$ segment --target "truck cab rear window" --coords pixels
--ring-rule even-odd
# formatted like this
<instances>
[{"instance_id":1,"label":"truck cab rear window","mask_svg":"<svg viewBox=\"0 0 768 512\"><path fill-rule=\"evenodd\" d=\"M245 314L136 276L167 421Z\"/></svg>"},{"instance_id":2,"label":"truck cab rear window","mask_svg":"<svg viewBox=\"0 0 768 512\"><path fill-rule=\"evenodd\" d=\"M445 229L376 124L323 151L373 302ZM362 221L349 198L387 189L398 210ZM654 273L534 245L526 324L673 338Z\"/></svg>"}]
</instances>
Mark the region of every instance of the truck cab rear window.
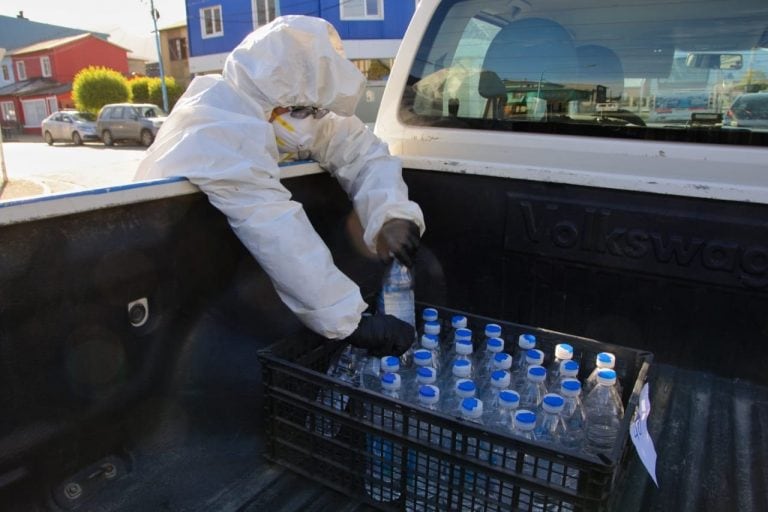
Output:
<instances>
[{"instance_id":1,"label":"truck cab rear window","mask_svg":"<svg viewBox=\"0 0 768 512\"><path fill-rule=\"evenodd\" d=\"M594 0L567 3L559 0L448 0L441 3L417 53L401 105L400 116L406 124L641 139L733 144L768 145L768 76L768 4L763 0L736 0L727 4L706 0L687 0L671 3ZM740 105L762 102L763 106L744 113Z\"/></svg>"}]
</instances>

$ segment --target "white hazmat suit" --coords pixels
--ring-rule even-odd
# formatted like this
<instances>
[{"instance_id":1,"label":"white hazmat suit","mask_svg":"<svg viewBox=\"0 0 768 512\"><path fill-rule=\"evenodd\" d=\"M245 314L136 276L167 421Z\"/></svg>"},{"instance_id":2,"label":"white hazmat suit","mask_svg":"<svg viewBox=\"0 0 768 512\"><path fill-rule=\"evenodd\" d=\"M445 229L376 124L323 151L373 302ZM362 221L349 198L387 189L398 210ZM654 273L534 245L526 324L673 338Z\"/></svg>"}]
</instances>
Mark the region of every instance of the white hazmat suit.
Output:
<instances>
[{"instance_id":1,"label":"white hazmat suit","mask_svg":"<svg viewBox=\"0 0 768 512\"><path fill-rule=\"evenodd\" d=\"M364 229L364 242L374 253L381 225L392 219L410 220L424 233L424 223L420 207L409 200L399 161L390 155L386 146L353 113L364 87L365 78L341 52L341 40L332 25L321 19L302 16L283 16L251 33L227 58L222 75L208 75L195 78L169 116L139 167L135 179L140 180L183 175L208 195L210 202L227 216L232 229L270 277L280 297L307 327L330 339L344 339L356 330L366 306L358 286L335 266L330 251L312 227L300 203L291 200L290 192L280 183L279 152L273 123L283 132L283 151L296 150L297 144L335 178L350 197ZM274 123L268 122L275 107L305 106L331 110L325 117L300 120L283 113Z\"/></svg>"}]
</instances>

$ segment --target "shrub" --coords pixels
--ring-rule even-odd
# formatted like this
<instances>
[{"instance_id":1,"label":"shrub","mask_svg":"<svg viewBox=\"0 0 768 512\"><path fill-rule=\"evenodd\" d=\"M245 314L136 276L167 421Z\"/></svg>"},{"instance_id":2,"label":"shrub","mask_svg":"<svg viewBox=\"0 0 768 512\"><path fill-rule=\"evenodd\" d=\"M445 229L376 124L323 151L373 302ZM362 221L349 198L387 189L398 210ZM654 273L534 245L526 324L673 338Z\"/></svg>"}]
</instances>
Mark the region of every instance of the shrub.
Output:
<instances>
[{"instance_id":1,"label":"shrub","mask_svg":"<svg viewBox=\"0 0 768 512\"><path fill-rule=\"evenodd\" d=\"M119 72L106 67L90 66L79 71L74 78L73 82L72 97L76 107L79 110L97 113L105 104L131 101L131 92L126 78Z\"/></svg>"},{"instance_id":2,"label":"shrub","mask_svg":"<svg viewBox=\"0 0 768 512\"><path fill-rule=\"evenodd\" d=\"M181 96L184 91L182 87L178 85L173 77L166 77L165 80L168 97L168 110L170 111ZM161 79L157 78L151 78L148 84L149 103L152 103L163 107L162 84Z\"/></svg>"},{"instance_id":3,"label":"shrub","mask_svg":"<svg viewBox=\"0 0 768 512\"><path fill-rule=\"evenodd\" d=\"M149 77L137 77L129 80L128 84L131 90L132 96L132 101L135 103L150 103L149 84L153 79Z\"/></svg>"}]
</instances>

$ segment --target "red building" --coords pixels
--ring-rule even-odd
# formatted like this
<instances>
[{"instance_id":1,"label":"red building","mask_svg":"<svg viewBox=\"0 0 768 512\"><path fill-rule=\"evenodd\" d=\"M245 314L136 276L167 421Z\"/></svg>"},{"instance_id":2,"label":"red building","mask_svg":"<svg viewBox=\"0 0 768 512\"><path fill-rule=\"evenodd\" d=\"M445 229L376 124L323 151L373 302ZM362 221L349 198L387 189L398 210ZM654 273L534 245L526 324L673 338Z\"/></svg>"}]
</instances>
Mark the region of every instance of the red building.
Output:
<instances>
[{"instance_id":1,"label":"red building","mask_svg":"<svg viewBox=\"0 0 768 512\"><path fill-rule=\"evenodd\" d=\"M16 80L13 84L0 88L0 115L3 126L14 125L22 129L26 133L40 133L40 124L43 119L53 112L66 108L75 108L71 95L73 77L82 69L91 66L104 66L115 70L125 75L129 73L127 50L91 34L87 33L79 35L46 41L9 51Z\"/></svg>"}]
</instances>

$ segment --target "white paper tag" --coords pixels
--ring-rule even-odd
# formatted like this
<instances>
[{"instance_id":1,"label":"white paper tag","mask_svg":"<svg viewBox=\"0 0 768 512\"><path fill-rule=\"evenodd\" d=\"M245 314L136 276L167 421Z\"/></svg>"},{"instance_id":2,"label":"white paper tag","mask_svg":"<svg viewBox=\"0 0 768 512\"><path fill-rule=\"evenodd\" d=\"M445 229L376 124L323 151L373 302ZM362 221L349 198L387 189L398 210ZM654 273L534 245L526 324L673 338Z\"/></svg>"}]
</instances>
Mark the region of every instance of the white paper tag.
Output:
<instances>
[{"instance_id":1,"label":"white paper tag","mask_svg":"<svg viewBox=\"0 0 768 512\"><path fill-rule=\"evenodd\" d=\"M652 440L647 429L647 419L650 413L651 407L649 396L649 388L648 383L645 383L641 391L639 403L635 413L635 416L630 426L630 435L633 443L642 462L656 485L658 486L655 469L656 467L657 454Z\"/></svg>"}]
</instances>

